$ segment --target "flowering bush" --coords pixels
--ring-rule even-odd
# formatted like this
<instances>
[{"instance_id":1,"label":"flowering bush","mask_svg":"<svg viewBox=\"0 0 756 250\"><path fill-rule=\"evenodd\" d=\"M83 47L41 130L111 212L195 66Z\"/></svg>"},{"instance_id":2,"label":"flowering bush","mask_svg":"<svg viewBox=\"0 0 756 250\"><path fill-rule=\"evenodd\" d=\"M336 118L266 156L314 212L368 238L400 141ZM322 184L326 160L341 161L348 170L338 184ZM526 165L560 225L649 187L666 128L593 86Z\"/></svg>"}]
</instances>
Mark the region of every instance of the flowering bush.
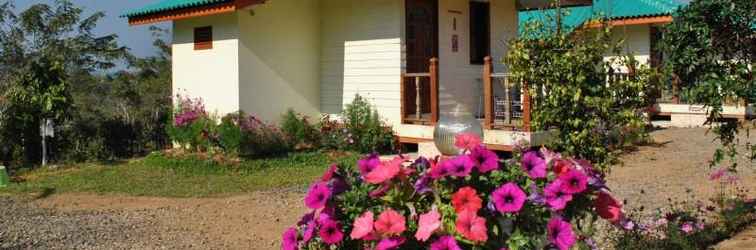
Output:
<instances>
[{"instance_id":1,"label":"flowering bush","mask_svg":"<svg viewBox=\"0 0 756 250\"><path fill-rule=\"evenodd\" d=\"M545 149L518 153L513 161L502 162L495 153L487 149L468 135L459 136L457 145L464 146L464 154L453 157L419 158L412 161L402 156L382 161L376 153L358 160L357 167L332 165L318 181L311 186L304 200L306 206L311 209L297 224L283 233L282 249L418 249L422 248L439 249L501 249L542 249L546 247L569 249L577 244L587 248L593 245L590 226L595 218L602 217L618 225L630 223L623 214L621 204L611 196L605 185L603 176L588 161L566 158Z\"/></svg>"},{"instance_id":2,"label":"flowering bush","mask_svg":"<svg viewBox=\"0 0 756 250\"><path fill-rule=\"evenodd\" d=\"M386 153L394 151L394 134L392 128L384 123L377 112L366 99L357 94L351 104L347 104L340 116L342 122L336 122L329 119L331 117L325 117L321 123L322 143L324 147L334 149L367 153L368 152L377 152Z\"/></svg>"},{"instance_id":3,"label":"flowering bush","mask_svg":"<svg viewBox=\"0 0 756 250\"><path fill-rule=\"evenodd\" d=\"M206 111L203 101L199 98L193 99L185 96L177 95L176 106L174 109L174 115L171 124L167 127L167 132L170 138L184 148L194 151L208 151L212 146L212 140L211 136L215 134L216 123Z\"/></svg>"}]
</instances>

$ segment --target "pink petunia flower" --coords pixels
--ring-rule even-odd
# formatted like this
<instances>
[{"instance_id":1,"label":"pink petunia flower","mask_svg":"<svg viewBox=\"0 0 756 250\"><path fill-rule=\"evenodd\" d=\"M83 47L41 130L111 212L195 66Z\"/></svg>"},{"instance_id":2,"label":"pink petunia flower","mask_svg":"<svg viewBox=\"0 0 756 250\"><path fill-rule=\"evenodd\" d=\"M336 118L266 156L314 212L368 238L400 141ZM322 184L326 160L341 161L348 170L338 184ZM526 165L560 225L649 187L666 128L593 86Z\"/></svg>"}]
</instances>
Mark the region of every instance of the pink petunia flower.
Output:
<instances>
[{"instance_id":1,"label":"pink petunia flower","mask_svg":"<svg viewBox=\"0 0 756 250\"><path fill-rule=\"evenodd\" d=\"M468 155L461 155L451 159L441 162L441 167L445 168L449 175L459 177L464 177L468 176L471 172L475 165Z\"/></svg>"},{"instance_id":2,"label":"pink petunia flower","mask_svg":"<svg viewBox=\"0 0 756 250\"><path fill-rule=\"evenodd\" d=\"M496 189L492 194L492 198L494 202L496 208L499 212L504 213L516 213L520 211L526 199L526 195L524 192L517 184L510 182Z\"/></svg>"},{"instance_id":3,"label":"pink petunia flower","mask_svg":"<svg viewBox=\"0 0 756 250\"><path fill-rule=\"evenodd\" d=\"M494 152L487 149L483 146L479 146L474 148L469 156L470 158L475 164L479 172L484 173L499 169L499 160L498 156Z\"/></svg>"},{"instance_id":4,"label":"pink petunia flower","mask_svg":"<svg viewBox=\"0 0 756 250\"><path fill-rule=\"evenodd\" d=\"M338 169L338 165L334 164L332 164L326 171L321 178L321 181L326 182L330 181L333 177L333 176Z\"/></svg>"},{"instance_id":5,"label":"pink petunia flower","mask_svg":"<svg viewBox=\"0 0 756 250\"><path fill-rule=\"evenodd\" d=\"M446 166L441 163L435 164L432 161L431 164L429 174L432 179L437 180L445 177L449 175L450 173ZM451 161L447 159L443 161Z\"/></svg>"},{"instance_id":6,"label":"pink petunia flower","mask_svg":"<svg viewBox=\"0 0 756 250\"><path fill-rule=\"evenodd\" d=\"M389 238L385 238L380 241L376 246L375 250L392 250L399 249L400 246L405 242L405 238L403 237L391 237Z\"/></svg>"},{"instance_id":7,"label":"pink petunia flower","mask_svg":"<svg viewBox=\"0 0 756 250\"><path fill-rule=\"evenodd\" d=\"M713 181L718 180L722 177L726 175L728 171L728 169L724 167L721 168L711 173L709 177L709 180Z\"/></svg>"},{"instance_id":8,"label":"pink petunia flower","mask_svg":"<svg viewBox=\"0 0 756 250\"><path fill-rule=\"evenodd\" d=\"M340 243L343 238L343 234L341 230L341 227L337 221L329 220L322 221L319 233L320 238L326 243L331 245Z\"/></svg>"},{"instance_id":9,"label":"pink petunia flower","mask_svg":"<svg viewBox=\"0 0 756 250\"><path fill-rule=\"evenodd\" d=\"M692 233L694 231L694 227L693 223L689 222L684 222L680 229L685 233L688 234Z\"/></svg>"},{"instance_id":10,"label":"pink petunia flower","mask_svg":"<svg viewBox=\"0 0 756 250\"><path fill-rule=\"evenodd\" d=\"M482 143L481 139L479 136L472 133L460 133L455 136L455 146L458 148L466 150L471 150L478 146Z\"/></svg>"},{"instance_id":11,"label":"pink petunia flower","mask_svg":"<svg viewBox=\"0 0 756 250\"><path fill-rule=\"evenodd\" d=\"M331 192L326 183L318 182L311 186L305 199L305 203L308 208L314 209L318 209L323 208L331 196Z\"/></svg>"},{"instance_id":12,"label":"pink petunia flower","mask_svg":"<svg viewBox=\"0 0 756 250\"><path fill-rule=\"evenodd\" d=\"M422 242L426 241L441 225L440 217L441 217L437 210L435 208L427 213L420 215L418 225L418 229L415 235L416 239Z\"/></svg>"},{"instance_id":13,"label":"pink petunia flower","mask_svg":"<svg viewBox=\"0 0 756 250\"><path fill-rule=\"evenodd\" d=\"M310 241L315 234L315 233L317 229L317 222L314 220L311 221L305 225L305 229L303 233L303 242L307 243L308 242Z\"/></svg>"},{"instance_id":14,"label":"pink petunia flower","mask_svg":"<svg viewBox=\"0 0 756 250\"><path fill-rule=\"evenodd\" d=\"M381 213L378 217L377 221L374 222L374 226L377 232L382 235L399 235L405 231L405 218L401 214L390 208Z\"/></svg>"},{"instance_id":15,"label":"pink petunia flower","mask_svg":"<svg viewBox=\"0 0 756 250\"><path fill-rule=\"evenodd\" d=\"M552 166L552 170L555 174L555 175L559 176L569 171L573 167L573 163L571 161L562 159L557 159L553 161Z\"/></svg>"},{"instance_id":16,"label":"pink petunia flower","mask_svg":"<svg viewBox=\"0 0 756 250\"><path fill-rule=\"evenodd\" d=\"M617 223L623 216L622 211L622 204L615 199L608 193L604 191L599 191L596 199L594 202L594 206L598 215L602 218L607 220L613 223Z\"/></svg>"},{"instance_id":17,"label":"pink petunia flower","mask_svg":"<svg viewBox=\"0 0 756 250\"><path fill-rule=\"evenodd\" d=\"M430 249L433 250L462 250L458 245L456 240L451 236L447 235L441 237L433 243L431 245Z\"/></svg>"},{"instance_id":18,"label":"pink petunia flower","mask_svg":"<svg viewBox=\"0 0 756 250\"><path fill-rule=\"evenodd\" d=\"M547 225L548 240L560 250L568 250L575 244L576 240L575 235L570 224L559 217L553 217Z\"/></svg>"},{"instance_id":19,"label":"pink petunia flower","mask_svg":"<svg viewBox=\"0 0 756 250\"><path fill-rule=\"evenodd\" d=\"M484 242L487 240L487 231L486 222L484 218L477 216L476 211L465 210L460 213L458 213L455 225L456 230L463 236L468 239L473 241Z\"/></svg>"},{"instance_id":20,"label":"pink petunia flower","mask_svg":"<svg viewBox=\"0 0 756 250\"><path fill-rule=\"evenodd\" d=\"M541 156L542 154L547 165L548 164L555 160L561 159L561 154L555 152L547 149L548 148L542 147L540 150Z\"/></svg>"},{"instance_id":21,"label":"pink petunia flower","mask_svg":"<svg viewBox=\"0 0 756 250\"><path fill-rule=\"evenodd\" d=\"M452 195L452 205L457 213L467 210L471 211L476 212L482 207L482 202L481 198L477 195L477 191L473 188L468 186L460 188L457 192Z\"/></svg>"},{"instance_id":22,"label":"pink petunia flower","mask_svg":"<svg viewBox=\"0 0 756 250\"><path fill-rule=\"evenodd\" d=\"M522 161L522 165L521 165L523 169L528 175L531 179L545 178L547 173L545 160L538 156L538 152L532 151L527 151L523 156Z\"/></svg>"},{"instance_id":23,"label":"pink petunia flower","mask_svg":"<svg viewBox=\"0 0 756 250\"><path fill-rule=\"evenodd\" d=\"M383 161L375 168L366 175L364 175L365 181L372 184L379 184L389 180L397 176L401 170L402 165L401 165L404 161L404 159L398 156L390 161Z\"/></svg>"},{"instance_id":24,"label":"pink petunia flower","mask_svg":"<svg viewBox=\"0 0 756 250\"><path fill-rule=\"evenodd\" d=\"M586 190L588 178L583 172L573 169L571 169L559 176L558 178L562 183L562 187L564 191L570 194L577 194L582 192Z\"/></svg>"},{"instance_id":25,"label":"pink petunia flower","mask_svg":"<svg viewBox=\"0 0 756 250\"><path fill-rule=\"evenodd\" d=\"M547 203L553 210L558 211L564 209L569 201L571 201L573 197L563 189L563 184L558 178L544 188L544 197Z\"/></svg>"},{"instance_id":26,"label":"pink petunia flower","mask_svg":"<svg viewBox=\"0 0 756 250\"><path fill-rule=\"evenodd\" d=\"M359 160L358 161L358 167L362 176L364 177L366 175L371 172L380 165L381 161L380 160L379 155L374 153L366 157Z\"/></svg>"},{"instance_id":27,"label":"pink petunia flower","mask_svg":"<svg viewBox=\"0 0 756 250\"><path fill-rule=\"evenodd\" d=\"M367 236L373 232L374 215L371 211L367 211L355 220L353 224L353 229L350 235L351 239L360 239Z\"/></svg>"},{"instance_id":28,"label":"pink petunia flower","mask_svg":"<svg viewBox=\"0 0 756 250\"><path fill-rule=\"evenodd\" d=\"M296 250L298 245L298 238L297 231L294 227L287 229L282 236L282 244L281 249L284 250Z\"/></svg>"}]
</instances>

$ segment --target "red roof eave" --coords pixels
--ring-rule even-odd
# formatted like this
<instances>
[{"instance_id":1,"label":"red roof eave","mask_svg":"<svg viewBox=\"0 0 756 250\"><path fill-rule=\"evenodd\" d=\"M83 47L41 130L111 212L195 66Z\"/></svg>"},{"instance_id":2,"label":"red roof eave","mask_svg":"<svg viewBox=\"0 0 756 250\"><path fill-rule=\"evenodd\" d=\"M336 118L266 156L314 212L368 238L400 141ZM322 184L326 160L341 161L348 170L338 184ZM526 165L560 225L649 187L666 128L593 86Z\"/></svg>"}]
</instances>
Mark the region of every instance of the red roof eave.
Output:
<instances>
[{"instance_id":1,"label":"red roof eave","mask_svg":"<svg viewBox=\"0 0 756 250\"><path fill-rule=\"evenodd\" d=\"M176 20L196 17L213 15L232 12L239 10L252 5L261 4L265 2L265 0L235 0L230 2L217 4L213 4L182 9L173 10L144 15L129 17L128 19L129 25L142 25L155 23L159 22Z\"/></svg>"}]
</instances>

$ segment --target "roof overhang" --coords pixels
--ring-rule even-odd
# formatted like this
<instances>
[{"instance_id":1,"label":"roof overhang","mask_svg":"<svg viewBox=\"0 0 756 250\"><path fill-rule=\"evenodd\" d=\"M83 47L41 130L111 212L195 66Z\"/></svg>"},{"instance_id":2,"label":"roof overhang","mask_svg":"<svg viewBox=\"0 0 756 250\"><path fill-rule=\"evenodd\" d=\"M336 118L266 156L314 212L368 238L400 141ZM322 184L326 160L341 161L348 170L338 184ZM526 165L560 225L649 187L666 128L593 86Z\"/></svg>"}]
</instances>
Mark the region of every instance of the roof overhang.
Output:
<instances>
[{"instance_id":1,"label":"roof overhang","mask_svg":"<svg viewBox=\"0 0 756 250\"><path fill-rule=\"evenodd\" d=\"M159 22L175 20L226 13L237 11L256 4L261 4L265 2L265 0L235 0L231 1L214 4L211 4L193 7L160 12L151 14L134 16L128 17L129 25L139 25L150 24Z\"/></svg>"},{"instance_id":2,"label":"roof overhang","mask_svg":"<svg viewBox=\"0 0 756 250\"><path fill-rule=\"evenodd\" d=\"M517 0L517 6L518 10L531 10L538 9L553 8L555 1L551 0ZM566 7L585 6L592 5L592 0L560 0L559 3L561 7Z\"/></svg>"},{"instance_id":3,"label":"roof overhang","mask_svg":"<svg viewBox=\"0 0 756 250\"><path fill-rule=\"evenodd\" d=\"M614 26L638 25L645 24L665 24L673 22L673 17L670 15L665 15L663 16L639 17L618 19L610 20L607 22L594 21L584 24L584 28L597 28L603 26L603 25Z\"/></svg>"}]
</instances>

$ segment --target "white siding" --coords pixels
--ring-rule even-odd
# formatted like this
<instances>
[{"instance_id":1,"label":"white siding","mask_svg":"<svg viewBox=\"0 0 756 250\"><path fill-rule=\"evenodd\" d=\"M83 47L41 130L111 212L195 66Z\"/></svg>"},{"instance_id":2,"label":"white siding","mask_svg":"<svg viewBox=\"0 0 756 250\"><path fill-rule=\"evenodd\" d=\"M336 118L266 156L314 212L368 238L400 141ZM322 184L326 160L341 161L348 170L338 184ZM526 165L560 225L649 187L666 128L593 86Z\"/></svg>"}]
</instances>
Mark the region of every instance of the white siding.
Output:
<instances>
[{"instance_id":1,"label":"white siding","mask_svg":"<svg viewBox=\"0 0 756 250\"><path fill-rule=\"evenodd\" d=\"M508 52L509 42L517 37L518 27L518 16L516 6L514 1L507 1L495 0L491 2L491 55L494 68L494 72L505 72L506 68L504 64L504 58Z\"/></svg>"},{"instance_id":2,"label":"white siding","mask_svg":"<svg viewBox=\"0 0 756 250\"><path fill-rule=\"evenodd\" d=\"M622 46L623 54L631 53L641 64L647 64L650 59L650 26L646 24L642 25L631 25L614 27L612 31L612 37L614 41L624 40ZM608 60L614 56L608 56L604 58Z\"/></svg>"},{"instance_id":3,"label":"white siding","mask_svg":"<svg viewBox=\"0 0 756 250\"><path fill-rule=\"evenodd\" d=\"M400 93L399 84L401 69L401 35L403 0L380 0L362 1L340 0L321 0L321 95L320 102L322 112L332 114L340 113L344 105L351 102L356 93L366 97L379 111L382 117L392 123L398 123L400 119Z\"/></svg>"},{"instance_id":4,"label":"white siding","mask_svg":"<svg viewBox=\"0 0 756 250\"><path fill-rule=\"evenodd\" d=\"M173 93L202 98L208 111L217 113L221 115L239 110L239 67L238 49L239 51L237 17L234 13L196 18L178 20L174 22L172 51L173 55ZM194 50L194 27L212 26L213 38L213 48L209 50Z\"/></svg>"},{"instance_id":5,"label":"white siding","mask_svg":"<svg viewBox=\"0 0 756 250\"><path fill-rule=\"evenodd\" d=\"M255 114L269 121L277 121L287 109L292 108L296 111L318 118L320 111L320 17L318 1L282 0L275 0L256 6L250 11L238 11L241 38L240 43L240 104L243 111Z\"/></svg>"}]
</instances>

